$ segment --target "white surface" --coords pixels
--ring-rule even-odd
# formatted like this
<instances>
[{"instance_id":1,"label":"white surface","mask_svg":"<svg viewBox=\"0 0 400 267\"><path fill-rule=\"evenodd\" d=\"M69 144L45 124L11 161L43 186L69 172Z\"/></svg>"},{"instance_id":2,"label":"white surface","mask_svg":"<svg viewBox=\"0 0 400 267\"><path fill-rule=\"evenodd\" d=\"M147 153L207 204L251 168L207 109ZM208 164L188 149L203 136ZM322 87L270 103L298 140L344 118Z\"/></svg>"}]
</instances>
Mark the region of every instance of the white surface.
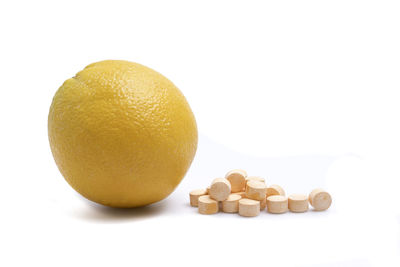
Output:
<instances>
[{"instance_id":1,"label":"white surface","mask_svg":"<svg viewBox=\"0 0 400 267\"><path fill-rule=\"evenodd\" d=\"M196 4L188 1L146 1L140 2L26 1L0 2L1 133L0 224L0 266L146 266L150 265L201 266L209 265L232 266L399 266L400 236L399 182L400 142L399 113L400 63L400 4L396 1L201 1ZM195 113L201 135L198 152L191 169L176 191L164 201L150 207L128 211L104 208L83 199L70 188L58 172L51 155L47 138L47 115L52 97L62 82L90 63L103 59L125 59L138 62L153 68L171 79L186 95ZM188 205L188 190L206 186L215 177L224 175L230 168L244 168L251 174L265 176L268 182L281 184L288 193L307 193L317 186L327 188L334 198L333 206L327 212L298 214L271 215L264 212L257 218L243 218L229 213L203 217Z\"/></svg>"}]
</instances>

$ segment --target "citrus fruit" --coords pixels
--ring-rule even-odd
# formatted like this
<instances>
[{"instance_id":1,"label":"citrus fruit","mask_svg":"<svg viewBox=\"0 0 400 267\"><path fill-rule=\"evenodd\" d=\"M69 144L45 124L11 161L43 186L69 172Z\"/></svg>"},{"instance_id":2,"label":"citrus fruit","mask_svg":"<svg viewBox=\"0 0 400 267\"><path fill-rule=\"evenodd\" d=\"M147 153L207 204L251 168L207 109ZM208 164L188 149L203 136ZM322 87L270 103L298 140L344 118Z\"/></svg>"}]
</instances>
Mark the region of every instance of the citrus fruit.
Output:
<instances>
[{"instance_id":1,"label":"citrus fruit","mask_svg":"<svg viewBox=\"0 0 400 267\"><path fill-rule=\"evenodd\" d=\"M56 164L66 180L75 190L88 199L107 206L118 207L137 207L160 201L169 195L181 181L190 166L196 152L198 135L195 118L184 96L174 84L158 72L139 64L121 60L106 60L89 65L73 77L65 81L55 94L50 109L48 119L48 132L50 145Z\"/></svg>"}]
</instances>

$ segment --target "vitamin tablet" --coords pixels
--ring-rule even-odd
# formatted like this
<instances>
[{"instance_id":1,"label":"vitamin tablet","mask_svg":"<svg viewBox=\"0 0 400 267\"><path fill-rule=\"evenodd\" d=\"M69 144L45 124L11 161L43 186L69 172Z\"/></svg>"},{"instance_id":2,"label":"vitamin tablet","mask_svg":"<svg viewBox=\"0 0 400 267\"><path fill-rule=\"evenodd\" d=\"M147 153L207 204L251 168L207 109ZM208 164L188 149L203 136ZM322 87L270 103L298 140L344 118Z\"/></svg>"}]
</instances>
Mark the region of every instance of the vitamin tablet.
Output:
<instances>
[{"instance_id":1,"label":"vitamin tablet","mask_svg":"<svg viewBox=\"0 0 400 267\"><path fill-rule=\"evenodd\" d=\"M288 208L288 201L287 197L279 195L272 195L274 196L269 196L267 199L267 211L270 213L277 213L275 214L283 213L287 212Z\"/></svg>"},{"instance_id":2,"label":"vitamin tablet","mask_svg":"<svg viewBox=\"0 0 400 267\"><path fill-rule=\"evenodd\" d=\"M288 207L291 212L305 212L308 210L309 206L308 202L308 198L306 195L298 194L293 194L288 197Z\"/></svg>"},{"instance_id":3,"label":"vitamin tablet","mask_svg":"<svg viewBox=\"0 0 400 267\"><path fill-rule=\"evenodd\" d=\"M254 200L245 198L239 200L239 215L247 217L253 217L259 215L260 211L260 202L256 200Z\"/></svg>"},{"instance_id":4,"label":"vitamin tablet","mask_svg":"<svg viewBox=\"0 0 400 267\"><path fill-rule=\"evenodd\" d=\"M238 212L239 202L240 198L241 200L241 196L237 194L230 194L228 198L226 200L222 201L222 211L228 213L236 213Z\"/></svg>"},{"instance_id":5,"label":"vitamin tablet","mask_svg":"<svg viewBox=\"0 0 400 267\"><path fill-rule=\"evenodd\" d=\"M266 192L267 197L274 195L280 195L285 196L285 192L281 186L273 184L275 185L270 185L267 189L267 194Z\"/></svg>"},{"instance_id":6,"label":"vitamin tablet","mask_svg":"<svg viewBox=\"0 0 400 267\"><path fill-rule=\"evenodd\" d=\"M247 198L260 201L264 199L266 196L266 186L263 182L255 181L249 181L247 182L246 191L246 198Z\"/></svg>"},{"instance_id":7,"label":"vitamin tablet","mask_svg":"<svg viewBox=\"0 0 400 267\"><path fill-rule=\"evenodd\" d=\"M265 210L266 206L266 198L264 198L264 199L260 201L260 211Z\"/></svg>"},{"instance_id":8,"label":"vitamin tablet","mask_svg":"<svg viewBox=\"0 0 400 267\"><path fill-rule=\"evenodd\" d=\"M244 191L246 183L246 181L247 173L243 170L233 170L229 172L228 172L225 177L230 183L231 185L231 191L232 193Z\"/></svg>"},{"instance_id":9,"label":"vitamin tablet","mask_svg":"<svg viewBox=\"0 0 400 267\"><path fill-rule=\"evenodd\" d=\"M211 198L218 201L222 201L226 199L227 199L231 192L231 187L230 183L227 179L223 178L218 178L214 179L210 187L209 194Z\"/></svg>"},{"instance_id":10,"label":"vitamin tablet","mask_svg":"<svg viewBox=\"0 0 400 267\"><path fill-rule=\"evenodd\" d=\"M213 199L211 199L209 195L203 195L198 198L198 210L200 214L204 214L208 215L209 214L213 214L217 213L219 209L219 205L217 201Z\"/></svg>"},{"instance_id":11,"label":"vitamin tablet","mask_svg":"<svg viewBox=\"0 0 400 267\"><path fill-rule=\"evenodd\" d=\"M313 208L318 211L322 211L328 209L330 206L332 202L332 199L329 193L323 190L324 189L316 188L318 189L314 189L309 195L309 201Z\"/></svg>"},{"instance_id":12,"label":"vitamin tablet","mask_svg":"<svg viewBox=\"0 0 400 267\"><path fill-rule=\"evenodd\" d=\"M197 207L198 205L198 198L203 195L205 195L207 194L207 190L203 189L199 189L191 191L189 195L190 195L190 205L194 207Z\"/></svg>"}]
</instances>

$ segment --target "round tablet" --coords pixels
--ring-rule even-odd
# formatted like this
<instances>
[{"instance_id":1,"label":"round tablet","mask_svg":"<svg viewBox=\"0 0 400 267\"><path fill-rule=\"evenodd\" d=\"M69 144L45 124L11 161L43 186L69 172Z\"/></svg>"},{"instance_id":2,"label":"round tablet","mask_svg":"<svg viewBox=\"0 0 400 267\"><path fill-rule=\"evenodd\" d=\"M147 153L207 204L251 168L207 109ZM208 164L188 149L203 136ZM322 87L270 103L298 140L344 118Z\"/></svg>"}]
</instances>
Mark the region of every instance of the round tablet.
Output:
<instances>
[{"instance_id":1,"label":"round tablet","mask_svg":"<svg viewBox=\"0 0 400 267\"><path fill-rule=\"evenodd\" d=\"M280 185L273 184L275 185L270 185L267 189L267 194L266 192L267 197L274 195L280 195L285 196L285 192L282 187L278 186Z\"/></svg>"},{"instance_id":2,"label":"round tablet","mask_svg":"<svg viewBox=\"0 0 400 267\"><path fill-rule=\"evenodd\" d=\"M223 178L217 178L215 179L214 179L210 187L209 192L210 197L215 200L220 201L227 199L231 192L231 185L229 181L227 179Z\"/></svg>"},{"instance_id":3,"label":"round tablet","mask_svg":"<svg viewBox=\"0 0 400 267\"><path fill-rule=\"evenodd\" d=\"M270 213L274 213L278 214L287 212L288 208L288 201L287 197L279 195L272 195L274 196L269 196L267 199L267 211Z\"/></svg>"},{"instance_id":4,"label":"round tablet","mask_svg":"<svg viewBox=\"0 0 400 267\"><path fill-rule=\"evenodd\" d=\"M246 181L247 173L243 170L242 170L236 169L238 170L233 170L227 173L225 177L230 183L231 185L231 191L232 193L244 191L246 183Z\"/></svg>"},{"instance_id":5,"label":"round tablet","mask_svg":"<svg viewBox=\"0 0 400 267\"><path fill-rule=\"evenodd\" d=\"M265 183L258 181L249 181L247 182L246 191L246 198L252 199L260 201L264 199L266 196L266 192L267 188L265 184Z\"/></svg>"},{"instance_id":6,"label":"round tablet","mask_svg":"<svg viewBox=\"0 0 400 267\"><path fill-rule=\"evenodd\" d=\"M209 195L203 195L198 198L198 210L200 214L204 214L208 215L209 214L213 214L217 213L219 209L219 205L217 201L212 199L211 199Z\"/></svg>"},{"instance_id":7,"label":"round tablet","mask_svg":"<svg viewBox=\"0 0 400 267\"><path fill-rule=\"evenodd\" d=\"M260 214L260 203L259 201L245 198L239 200L239 215L247 217L254 217Z\"/></svg>"},{"instance_id":8,"label":"round tablet","mask_svg":"<svg viewBox=\"0 0 400 267\"><path fill-rule=\"evenodd\" d=\"M322 211L328 209L330 206L332 202L332 199L329 193L322 189L318 188L316 189L314 189L309 195L309 201L313 208L318 211Z\"/></svg>"},{"instance_id":9,"label":"round tablet","mask_svg":"<svg viewBox=\"0 0 400 267\"><path fill-rule=\"evenodd\" d=\"M226 200L222 201L222 211L228 213L237 213L239 208L239 201L241 198L241 196L237 194L230 194L228 198Z\"/></svg>"},{"instance_id":10,"label":"round tablet","mask_svg":"<svg viewBox=\"0 0 400 267\"><path fill-rule=\"evenodd\" d=\"M190 205L194 207L197 207L198 205L198 198L203 195L205 195L207 194L207 190L205 189L199 189L191 191L189 195L190 195Z\"/></svg>"},{"instance_id":11,"label":"round tablet","mask_svg":"<svg viewBox=\"0 0 400 267\"><path fill-rule=\"evenodd\" d=\"M288 197L288 207L290 211L295 212L305 212L308 210L309 206L308 202L308 198L306 195L298 194L293 194Z\"/></svg>"}]
</instances>

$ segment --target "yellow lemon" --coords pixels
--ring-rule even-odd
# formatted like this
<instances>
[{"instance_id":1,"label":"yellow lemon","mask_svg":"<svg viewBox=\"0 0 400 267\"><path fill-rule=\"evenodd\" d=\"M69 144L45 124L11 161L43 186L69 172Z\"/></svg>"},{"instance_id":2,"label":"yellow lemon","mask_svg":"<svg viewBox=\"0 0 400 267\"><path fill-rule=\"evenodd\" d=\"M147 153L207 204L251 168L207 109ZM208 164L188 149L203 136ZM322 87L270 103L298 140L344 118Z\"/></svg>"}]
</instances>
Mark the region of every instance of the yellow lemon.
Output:
<instances>
[{"instance_id":1,"label":"yellow lemon","mask_svg":"<svg viewBox=\"0 0 400 267\"><path fill-rule=\"evenodd\" d=\"M181 181L190 166L196 152L198 136L195 118L184 96L174 84L158 72L139 64L126 61L108 60L91 64L70 79L66 80L56 93L51 104L48 120L48 132L51 149L58 168L66 180L75 190L88 199L101 204L114 207L137 207L160 201L169 195Z\"/></svg>"}]
</instances>

